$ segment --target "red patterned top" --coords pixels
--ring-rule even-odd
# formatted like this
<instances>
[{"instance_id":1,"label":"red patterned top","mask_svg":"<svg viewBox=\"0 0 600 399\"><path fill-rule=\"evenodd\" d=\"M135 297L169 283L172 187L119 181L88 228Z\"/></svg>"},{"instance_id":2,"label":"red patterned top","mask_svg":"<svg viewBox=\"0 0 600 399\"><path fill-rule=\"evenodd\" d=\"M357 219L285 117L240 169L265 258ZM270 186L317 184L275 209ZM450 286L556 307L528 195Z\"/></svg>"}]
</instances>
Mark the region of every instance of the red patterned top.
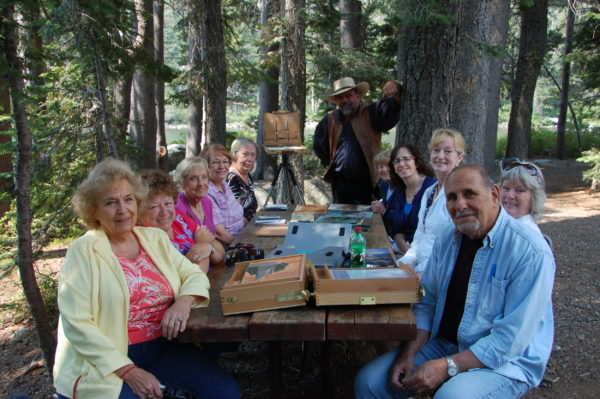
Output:
<instances>
[{"instance_id":1,"label":"red patterned top","mask_svg":"<svg viewBox=\"0 0 600 399\"><path fill-rule=\"evenodd\" d=\"M127 282L130 298L130 304L128 316L128 330L129 344L135 344L151 340L163 336L160 324L164 314L174 300L174 293L170 285L143 248L140 253L135 259L129 259L116 255L124 273Z\"/></svg>"}]
</instances>

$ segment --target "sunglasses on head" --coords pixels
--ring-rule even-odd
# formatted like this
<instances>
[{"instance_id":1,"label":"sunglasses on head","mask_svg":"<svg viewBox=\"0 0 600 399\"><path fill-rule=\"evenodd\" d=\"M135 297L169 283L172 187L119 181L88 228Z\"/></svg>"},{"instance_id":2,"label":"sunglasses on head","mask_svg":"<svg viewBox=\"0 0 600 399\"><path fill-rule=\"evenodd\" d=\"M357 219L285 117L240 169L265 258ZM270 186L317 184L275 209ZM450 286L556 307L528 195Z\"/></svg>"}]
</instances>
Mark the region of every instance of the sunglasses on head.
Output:
<instances>
[{"instance_id":1,"label":"sunglasses on head","mask_svg":"<svg viewBox=\"0 0 600 399\"><path fill-rule=\"evenodd\" d=\"M526 170L528 174L537 178L542 183L542 177L539 172L539 169L533 163L525 161L521 161L520 159L516 158L507 158L499 161L501 171L507 171L517 167L522 167Z\"/></svg>"}]
</instances>

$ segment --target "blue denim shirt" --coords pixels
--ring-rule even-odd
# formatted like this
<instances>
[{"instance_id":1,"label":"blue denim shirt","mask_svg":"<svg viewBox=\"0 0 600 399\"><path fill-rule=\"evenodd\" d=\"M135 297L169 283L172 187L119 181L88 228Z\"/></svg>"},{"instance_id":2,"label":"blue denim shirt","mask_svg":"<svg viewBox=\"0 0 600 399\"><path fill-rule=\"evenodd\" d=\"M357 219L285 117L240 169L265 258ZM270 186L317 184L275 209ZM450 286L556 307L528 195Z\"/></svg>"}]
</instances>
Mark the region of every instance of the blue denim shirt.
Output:
<instances>
[{"instance_id":1,"label":"blue denim shirt","mask_svg":"<svg viewBox=\"0 0 600 399\"><path fill-rule=\"evenodd\" d=\"M527 383L530 388L537 386L541 381L552 347L554 325L551 298L555 269L553 254L542 235L531 229L527 229L501 209L494 226L484 239L483 245L475 256L469 281L464 312L457 333L459 351L470 349L483 364L497 373ZM426 294L414 308L418 328L431 332L431 339L437 336L446 298L447 290L460 246L461 234L451 227L437 237L422 280Z\"/></svg>"}]
</instances>

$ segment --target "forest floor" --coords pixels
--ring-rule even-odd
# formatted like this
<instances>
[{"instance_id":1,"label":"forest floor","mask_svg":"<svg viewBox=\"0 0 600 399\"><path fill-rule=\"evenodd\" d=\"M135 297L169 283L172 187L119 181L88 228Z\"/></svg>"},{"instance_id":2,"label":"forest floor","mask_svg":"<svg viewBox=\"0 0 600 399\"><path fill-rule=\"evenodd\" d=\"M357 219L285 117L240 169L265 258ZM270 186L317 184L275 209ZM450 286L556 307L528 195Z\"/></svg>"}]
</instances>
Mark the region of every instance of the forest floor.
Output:
<instances>
[{"instance_id":1,"label":"forest floor","mask_svg":"<svg viewBox=\"0 0 600 399\"><path fill-rule=\"evenodd\" d=\"M600 375L600 362L595 358L599 344L598 327L600 319L600 233L600 193L587 190L588 184L581 181L581 172L586 166L572 161L554 161L539 161L546 178L549 197L546 206L546 213L540 224L541 230L552 239L557 266L553 298L555 323L555 337L552 355L541 386L526 394L526 399L555 398L587 398L600 397L600 389L597 382ZM0 279L0 399L14 392L25 392L32 398L49 398L53 392L48 372L45 368L32 321L23 317L22 294L17 271ZM268 363L267 344L260 342L248 342L242 344L237 352L224 354L220 361L238 380L245 398L268 398ZM320 383L318 345L313 344L303 347L307 357L307 365L302 372L301 343L285 343L284 348L284 387L295 395L318 396ZM339 342L335 344L338 398L351 398L353 379L358 369L376 355L373 346L366 342ZM52 248L43 259L36 262L37 271L56 278L64 253L64 248Z\"/></svg>"}]
</instances>

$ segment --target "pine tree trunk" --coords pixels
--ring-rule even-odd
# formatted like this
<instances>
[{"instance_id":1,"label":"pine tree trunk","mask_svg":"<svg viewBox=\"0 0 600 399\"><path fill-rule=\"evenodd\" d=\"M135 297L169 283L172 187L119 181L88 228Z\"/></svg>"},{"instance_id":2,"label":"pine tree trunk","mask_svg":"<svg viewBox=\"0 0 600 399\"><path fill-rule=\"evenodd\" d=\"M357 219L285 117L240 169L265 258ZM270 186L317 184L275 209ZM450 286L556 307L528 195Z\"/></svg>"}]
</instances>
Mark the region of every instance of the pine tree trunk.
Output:
<instances>
[{"instance_id":1,"label":"pine tree trunk","mask_svg":"<svg viewBox=\"0 0 600 399\"><path fill-rule=\"evenodd\" d=\"M491 49L505 45L508 27L509 5L505 0L471 0L461 2L458 16L456 33L459 45L454 77L449 118L449 125L461 131L466 139L468 151L465 162L483 165L490 167L494 163L495 149L497 133L497 121L502 65L502 60L494 55Z\"/></svg>"},{"instance_id":2,"label":"pine tree trunk","mask_svg":"<svg viewBox=\"0 0 600 399\"><path fill-rule=\"evenodd\" d=\"M10 93L3 76L0 75L0 115L11 115L10 97ZM7 174L13 171L12 158L11 154L6 154L0 155L0 173ZM8 177L0 177L0 190L4 191L12 185L12 180ZM0 216L1 218L10 207L11 200L9 199L0 203ZM0 132L5 132L9 130L11 126L11 124L8 120L4 122L0 122ZM0 144L11 142L11 137L7 134L0 134Z\"/></svg>"},{"instance_id":3,"label":"pine tree trunk","mask_svg":"<svg viewBox=\"0 0 600 399\"><path fill-rule=\"evenodd\" d=\"M157 132L156 151L158 155L158 168L167 172L169 171L169 159L167 145L165 126L165 107L164 82L156 78L155 83L155 103L157 127ZM164 0L154 0L153 4L154 16L154 54L157 65L164 66Z\"/></svg>"},{"instance_id":4,"label":"pine tree trunk","mask_svg":"<svg viewBox=\"0 0 600 399\"><path fill-rule=\"evenodd\" d=\"M562 87L560 99L559 116L557 126L557 141L556 152L557 158L562 160L566 158L566 148L565 144L566 132L567 110L569 103L570 70L570 61L564 60L563 62L562 79ZM574 23L574 13L571 7L569 5L568 10L564 50L564 58L566 59L571 52L572 42L572 38Z\"/></svg>"},{"instance_id":5,"label":"pine tree trunk","mask_svg":"<svg viewBox=\"0 0 600 399\"><path fill-rule=\"evenodd\" d=\"M206 107L206 123L205 123L207 143L217 143L225 145L225 135L227 95L227 69L225 57L221 0L208 0L205 2L206 18L206 50L205 67Z\"/></svg>"},{"instance_id":6,"label":"pine tree trunk","mask_svg":"<svg viewBox=\"0 0 600 399\"><path fill-rule=\"evenodd\" d=\"M279 72L278 64L274 59L273 53L279 54L279 44L273 44L271 45L262 45L259 50L261 63L260 67L264 75L261 79L258 90L259 106L257 137L257 143L259 150L256 169L253 176L257 179L264 178L264 171L269 169L272 175L276 167L276 160L271 156L265 153L264 148L264 137L263 122L264 114L278 109L278 98L279 92L278 88ZM261 16L261 25L263 26L261 34L261 40L266 41L270 40L266 36L267 26L272 17L278 10L278 0L260 0L259 5Z\"/></svg>"},{"instance_id":7,"label":"pine tree trunk","mask_svg":"<svg viewBox=\"0 0 600 399\"><path fill-rule=\"evenodd\" d=\"M32 240L31 230L32 222L32 214L30 204L30 193L32 166L32 137L28 123L27 112L25 107L26 101L25 84L22 78L23 71L22 63L17 54L18 42L13 5L2 8L2 18L0 22L0 40L2 51L7 61L7 69L3 74L9 86L16 133L16 145L15 192L17 208L17 233L18 241L17 246L18 254L16 259L25 295L32 313L41 347L48 370L52 370L54 362L54 353L56 345L55 334L51 326L45 310L43 299L36 281L33 265Z\"/></svg>"},{"instance_id":8,"label":"pine tree trunk","mask_svg":"<svg viewBox=\"0 0 600 399\"><path fill-rule=\"evenodd\" d=\"M453 89L453 76L457 63L459 41L457 34L458 7L453 5L451 0L440 1L445 8L444 15L453 22L446 24L436 21L419 25L413 25L406 27L402 45L404 59L398 60L404 67L401 71L400 80L404 81L404 88L397 139L398 142L412 142L427 154L427 146L433 130L440 127L448 127L450 121L451 97ZM416 5L408 1L408 5L407 13L417 13Z\"/></svg>"},{"instance_id":9,"label":"pine tree trunk","mask_svg":"<svg viewBox=\"0 0 600 399\"><path fill-rule=\"evenodd\" d=\"M535 0L530 6L524 5L520 6L521 20L521 26L519 50L519 55L515 77L512 87L512 103L508 129L508 137L506 153L507 157L527 158L529 154L531 133L531 120L533 109L533 101L536 83L546 50L547 32L547 22L548 0Z\"/></svg>"},{"instance_id":10,"label":"pine tree trunk","mask_svg":"<svg viewBox=\"0 0 600 399\"><path fill-rule=\"evenodd\" d=\"M111 157L119 159L119 155L114 137L107 95L104 61L99 53L96 43L98 40L93 27L90 27L89 37L94 51L94 62L96 78L96 95L100 104L100 111L102 122L102 131L105 142L108 149L108 153ZM97 154L102 154L105 152L98 149Z\"/></svg>"},{"instance_id":11,"label":"pine tree trunk","mask_svg":"<svg viewBox=\"0 0 600 399\"><path fill-rule=\"evenodd\" d=\"M155 98L155 77L142 65L138 65L133 77L133 119L131 123L131 130L134 141L138 145L136 160L138 167L148 169L153 169L157 168L156 143L156 114L154 102ZM153 0L135 0L135 4L137 19L137 36L135 44L136 51L144 61L148 62L154 59L153 9Z\"/></svg>"},{"instance_id":12,"label":"pine tree trunk","mask_svg":"<svg viewBox=\"0 0 600 399\"><path fill-rule=\"evenodd\" d=\"M300 127L302 140L304 140L305 106L306 98L306 66L304 40L305 23L303 13L305 0L283 0L282 14L283 18L283 37L281 71L281 94L280 109L300 113ZM301 153L289 157L300 191L304 193L304 173Z\"/></svg>"},{"instance_id":13,"label":"pine tree trunk","mask_svg":"<svg viewBox=\"0 0 600 399\"><path fill-rule=\"evenodd\" d=\"M467 0L459 2L446 0L438 2L439 8L434 11L446 19L425 19L420 25L409 25L402 28L402 36L398 48L399 79L404 81L405 89L398 128L397 141L414 142L427 154L427 145L434 129L442 127L454 128L463 133L468 145L467 161L491 166L494 158L492 149L495 145L497 129L497 107L499 99L501 61L488 49L504 45L508 23L508 4L503 0ZM416 15L422 11L417 3L407 2L408 12Z\"/></svg>"},{"instance_id":14,"label":"pine tree trunk","mask_svg":"<svg viewBox=\"0 0 600 399\"><path fill-rule=\"evenodd\" d=\"M189 69L188 94L189 98L188 113L188 130L186 140L186 157L195 156L200 154L203 131L203 90L203 64L204 56L203 49L204 47L203 42L205 38L205 25L204 20L205 16L201 4L195 1L188 1L187 8L189 17L188 34L188 55Z\"/></svg>"},{"instance_id":15,"label":"pine tree trunk","mask_svg":"<svg viewBox=\"0 0 600 399\"><path fill-rule=\"evenodd\" d=\"M345 49L352 49L360 51L364 50L364 29L362 21L361 3L360 0L340 0L339 5L341 17L340 24L340 39L341 47Z\"/></svg>"}]
</instances>

